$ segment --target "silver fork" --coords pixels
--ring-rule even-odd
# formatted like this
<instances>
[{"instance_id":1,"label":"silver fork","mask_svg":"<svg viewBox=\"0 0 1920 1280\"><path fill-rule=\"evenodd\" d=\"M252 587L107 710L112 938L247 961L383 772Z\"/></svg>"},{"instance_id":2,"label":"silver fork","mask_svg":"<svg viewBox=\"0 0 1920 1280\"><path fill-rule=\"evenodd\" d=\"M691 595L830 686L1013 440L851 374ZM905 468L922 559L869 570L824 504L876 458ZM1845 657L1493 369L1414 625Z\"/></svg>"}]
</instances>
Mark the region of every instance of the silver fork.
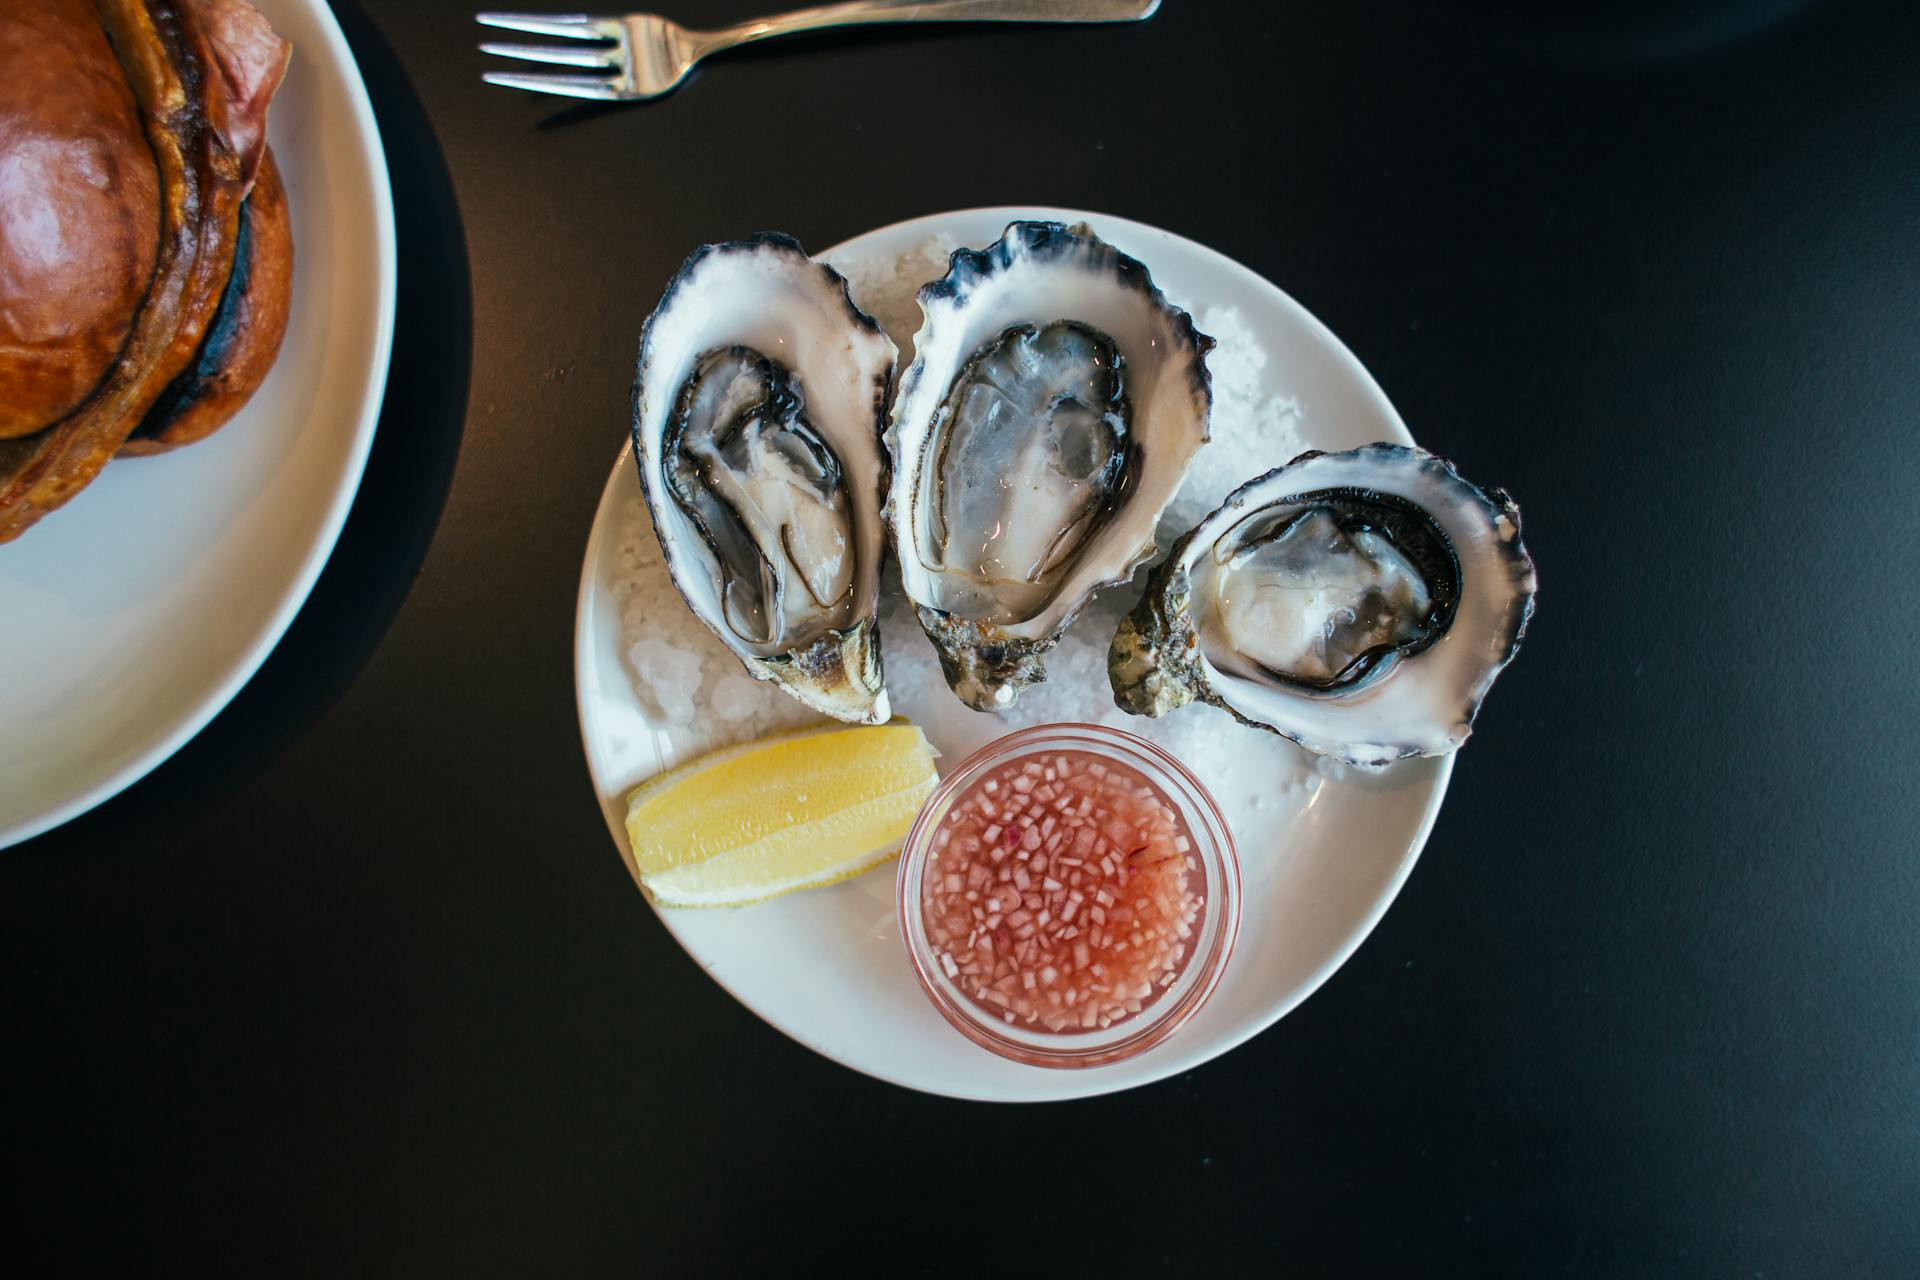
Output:
<instances>
[{"instance_id":1,"label":"silver fork","mask_svg":"<svg viewBox=\"0 0 1920 1280\"><path fill-rule=\"evenodd\" d=\"M716 30L689 29L650 12L610 16L479 13L475 21L487 26L568 40L612 42L592 48L510 43L483 43L480 50L492 55L581 69L585 74L486 73L483 80L499 86L585 99L615 101L642 100L665 94L681 82L697 62L714 53L748 43L805 31L859 24L929 21L1110 22L1142 20L1156 12L1161 0L856 0L785 13Z\"/></svg>"}]
</instances>

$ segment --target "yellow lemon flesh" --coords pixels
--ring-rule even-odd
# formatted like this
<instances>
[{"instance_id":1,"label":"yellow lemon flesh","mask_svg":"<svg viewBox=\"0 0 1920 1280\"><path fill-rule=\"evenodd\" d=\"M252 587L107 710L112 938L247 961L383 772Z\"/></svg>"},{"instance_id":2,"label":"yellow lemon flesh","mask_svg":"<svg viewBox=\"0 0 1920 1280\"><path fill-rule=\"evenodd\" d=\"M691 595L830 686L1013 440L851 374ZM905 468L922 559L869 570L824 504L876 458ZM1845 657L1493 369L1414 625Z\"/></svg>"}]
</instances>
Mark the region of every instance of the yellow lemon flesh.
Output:
<instances>
[{"instance_id":1,"label":"yellow lemon flesh","mask_svg":"<svg viewBox=\"0 0 1920 1280\"><path fill-rule=\"evenodd\" d=\"M876 727L831 727L775 737L711 753L649 780L629 794L626 826L640 883L657 904L679 906L733 906L844 880L894 857L937 778L932 750L918 726L896 722Z\"/></svg>"}]
</instances>

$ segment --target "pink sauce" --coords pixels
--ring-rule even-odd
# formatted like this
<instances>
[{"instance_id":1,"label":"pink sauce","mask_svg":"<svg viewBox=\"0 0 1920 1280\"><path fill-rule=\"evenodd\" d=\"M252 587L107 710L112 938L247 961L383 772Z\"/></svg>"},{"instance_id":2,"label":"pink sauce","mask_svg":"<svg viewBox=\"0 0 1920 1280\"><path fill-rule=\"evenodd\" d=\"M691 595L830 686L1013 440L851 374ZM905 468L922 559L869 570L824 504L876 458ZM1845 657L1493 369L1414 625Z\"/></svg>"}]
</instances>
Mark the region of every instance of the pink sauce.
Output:
<instances>
[{"instance_id":1,"label":"pink sauce","mask_svg":"<svg viewBox=\"0 0 1920 1280\"><path fill-rule=\"evenodd\" d=\"M986 772L955 800L934 836L922 884L922 914L935 963L979 1007L1006 1020L1064 1033L1100 1029L1132 1017L1154 1002L1177 978L1190 954L1203 899L1194 889L1200 875L1187 828L1176 806L1140 772L1088 751L1056 751L1023 756Z\"/></svg>"}]
</instances>

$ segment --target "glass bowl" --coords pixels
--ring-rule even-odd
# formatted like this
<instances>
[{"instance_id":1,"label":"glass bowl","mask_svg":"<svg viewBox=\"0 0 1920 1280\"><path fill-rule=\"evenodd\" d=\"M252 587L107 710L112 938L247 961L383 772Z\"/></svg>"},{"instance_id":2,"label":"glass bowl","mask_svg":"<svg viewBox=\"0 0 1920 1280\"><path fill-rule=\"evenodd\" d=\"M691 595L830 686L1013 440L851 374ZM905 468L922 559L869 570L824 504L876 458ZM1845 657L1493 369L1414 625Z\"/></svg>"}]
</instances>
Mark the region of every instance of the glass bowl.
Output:
<instances>
[{"instance_id":1,"label":"glass bowl","mask_svg":"<svg viewBox=\"0 0 1920 1280\"><path fill-rule=\"evenodd\" d=\"M1033 727L1007 735L981 748L951 772L925 803L907 837L898 863L896 905L901 934L918 980L935 1007L956 1030L981 1047L1012 1060L1039 1067L1079 1069L1127 1060L1167 1040L1200 1009L1224 975L1237 934L1241 908L1240 871L1230 831L1215 801L1194 775L1164 749L1133 734L1100 725L1068 723ZM1030 755L1062 751L1085 752L1129 767L1155 786L1180 815L1192 846L1186 853L1201 901L1184 964L1174 981L1137 1012L1099 1029L1056 1031L988 1010L970 999L936 958L922 911L924 881L937 833L955 803L1000 766Z\"/></svg>"}]
</instances>

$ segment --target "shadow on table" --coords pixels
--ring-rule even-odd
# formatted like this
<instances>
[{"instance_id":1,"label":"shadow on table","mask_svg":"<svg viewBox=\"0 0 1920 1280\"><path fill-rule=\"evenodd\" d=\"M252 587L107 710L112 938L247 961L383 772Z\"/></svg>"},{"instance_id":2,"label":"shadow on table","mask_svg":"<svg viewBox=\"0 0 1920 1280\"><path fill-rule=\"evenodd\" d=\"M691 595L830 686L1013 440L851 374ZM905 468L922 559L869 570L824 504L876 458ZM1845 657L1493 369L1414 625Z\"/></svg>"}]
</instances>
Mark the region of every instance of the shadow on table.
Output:
<instances>
[{"instance_id":1,"label":"shadow on table","mask_svg":"<svg viewBox=\"0 0 1920 1280\"><path fill-rule=\"evenodd\" d=\"M363 75L380 125L393 188L398 246L397 309L390 374L367 469L335 550L304 606L260 670L208 727L150 775L101 807L8 853L9 858L43 852L67 858L116 849L122 833L162 829L215 806L219 798L278 759L342 695L387 631L414 581L445 506L464 425L472 355L472 304L466 244L449 171L426 113L392 50L353 0L332 0Z\"/></svg>"}]
</instances>

